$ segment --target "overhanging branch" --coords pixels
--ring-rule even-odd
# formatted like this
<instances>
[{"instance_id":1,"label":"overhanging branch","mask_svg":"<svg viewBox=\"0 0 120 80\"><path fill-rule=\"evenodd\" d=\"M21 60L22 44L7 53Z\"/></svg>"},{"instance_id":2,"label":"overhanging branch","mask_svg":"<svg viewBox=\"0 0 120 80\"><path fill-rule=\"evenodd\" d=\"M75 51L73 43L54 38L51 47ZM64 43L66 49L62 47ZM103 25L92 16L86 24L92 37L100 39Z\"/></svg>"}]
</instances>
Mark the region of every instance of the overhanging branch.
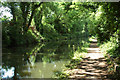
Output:
<instances>
[{"instance_id":1,"label":"overhanging branch","mask_svg":"<svg viewBox=\"0 0 120 80\"><path fill-rule=\"evenodd\" d=\"M31 25L31 22L36 9L42 5L40 4L44 3L42 2L40 3L38 4L40 5L34 5L31 15L29 20L28 27Z\"/></svg>"}]
</instances>

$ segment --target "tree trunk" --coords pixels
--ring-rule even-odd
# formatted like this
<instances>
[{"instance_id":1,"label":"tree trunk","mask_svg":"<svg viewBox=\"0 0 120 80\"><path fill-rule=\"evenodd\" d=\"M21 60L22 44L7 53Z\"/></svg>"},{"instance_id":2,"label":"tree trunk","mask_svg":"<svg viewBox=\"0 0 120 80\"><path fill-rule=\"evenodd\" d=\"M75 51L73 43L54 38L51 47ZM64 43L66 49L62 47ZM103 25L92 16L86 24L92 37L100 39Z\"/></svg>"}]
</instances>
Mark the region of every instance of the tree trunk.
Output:
<instances>
[{"instance_id":1,"label":"tree trunk","mask_svg":"<svg viewBox=\"0 0 120 80\"><path fill-rule=\"evenodd\" d=\"M39 5L34 5L33 8L30 18L28 24L28 28L30 26L34 15L35 11L38 7L40 7L43 2L39 3Z\"/></svg>"},{"instance_id":2,"label":"tree trunk","mask_svg":"<svg viewBox=\"0 0 120 80\"><path fill-rule=\"evenodd\" d=\"M23 28L24 32L27 32L28 28L27 30L28 27L26 26L28 13L29 11L30 4L25 2L23 3L22 1L20 5L22 12L22 16L24 21L23 24Z\"/></svg>"}]
</instances>

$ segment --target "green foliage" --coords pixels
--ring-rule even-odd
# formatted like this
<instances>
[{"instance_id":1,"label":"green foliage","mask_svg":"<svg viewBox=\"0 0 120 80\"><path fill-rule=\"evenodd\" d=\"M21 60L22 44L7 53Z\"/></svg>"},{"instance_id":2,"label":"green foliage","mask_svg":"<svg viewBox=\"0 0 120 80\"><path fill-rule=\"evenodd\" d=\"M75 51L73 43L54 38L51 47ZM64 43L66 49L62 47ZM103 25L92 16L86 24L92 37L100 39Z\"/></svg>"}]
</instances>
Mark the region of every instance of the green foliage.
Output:
<instances>
[{"instance_id":1,"label":"green foliage","mask_svg":"<svg viewBox=\"0 0 120 80\"><path fill-rule=\"evenodd\" d=\"M87 8L90 6L85 6L89 4L83 4L84 6L78 7L80 6L78 5L82 5L82 3L76 3L68 2L64 3L52 2L45 2L39 6L40 3L35 2L33 3L26 2L24 3L20 2L20 3L15 2L13 3L3 3L3 5L8 7L9 9L10 7L10 12L13 16L13 18L10 22L12 21L14 23L13 27L8 27L8 26L12 26L10 25L7 26L8 29L9 31L6 33L4 33L4 32L8 31L6 30L3 31L4 36L5 35L10 37L6 37L4 38L8 38L4 40L9 40L8 43L8 44L12 44L14 41L16 45L28 43L28 44L32 42L36 42L35 40L39 41L39 42L44 39L44 41L49 41L58 40L56 41L62 40L75 39L79 39L79 37L82 41L84 39L83 37L87 38L89 33L88 30L87 25L88 25L87 21L89 14L86 14L90 12L89 11ZM30 24L33 26L35 25L36 27L37 33L34 32L33 33L28 31L28 26ZM29 38L31 34L31 39ZM38 34L40 35L38 36L37 34ZM92 6L94 6L93 4ZM28 24L27 26L27 22ZM38 7L35 7L36 6Z\"/></svg>"},{"instance_id":2,"label":"green foliage","mask_svg":"<svg viewBox=\"0 0 120 80\"><path fill-rule=\"evenodd\" d=\"M110 41L106 42L100 46L101 47L101 50L103 53L105 53L109 66L108 66L109 70L107 70L113 74L115 72L114 69L115 67L114 67L114 64L117 64L120 65L120 63L119 62L120 60L119 59L120 59L120 51L119 51L119 45L117 43L118 40L117 40L117 37L118 35L115 36L110 38ZM117 78L116 74L113 77ZM108 57L108 55L110 55L111 58ZM107 54L109 54L107 55ZM111 60L112 59L112 61ZM116 73L118 73L116 72ZM113 62L112 61L113 61ZM119 71L118 72L119 72Z\"/></svg>"},{"instance_id":3,"label":"green foliage","mask_svg":"<svg viewBox=\"0 0 120 80\"><path fill-rule=\"evenodd\" d=\"M25 35L25 39L27 40L27 44L36 43L37 41L36 37L32 31L33 30L28 30L28 31Z\"/></svg>"},{"instance_id":4,"label":"green foliage","mask_svg":"<svg viewBox=\"0 0 120 80\"><path fill-rule=\"evenodd\" d=\"M90 21L94 22L92 24L94 25L90 25L89 29L90 29L91 34L95 34L98 38L98 40L101 44L102 43L105 41L109 41L111 37L111 35L112 37L117 30L118 30L119 22L118 20L120 19L120 15L119 17L118 14L120 10L118 9L119 5L119 3L104 3L100 4L96 12L91 13L90 19L91 17ZM92 26L94 27L91 27Z\"/></svg>"},{"instance_id":5,"label":"green foliage","mask_svg":"<svg viewBox=\"0 0 120 80\"><path fill-rule=\"evenodd\" d=\"M60 77L56 80L63 80L68 79L67 76L68 78L68 74L65 73L60 71L54 71L54 74L58 77Z\"/></svg>"},{"instance_id":6,"label":"green foliage","mask_svg":"<svg viewBox=\"0 0 120 80\"><path fill-rule=\"evenodd\" d=\"M16 23L16 24L12 26L9 24L9 20L8 22L6 21L5 20L2 24L2 37L3 45L10 46L14 46L21 45L25 44L36 43L37 41L35 37L35 36L32 35L32 31L28 31L28 32L23 34L23 32L20 25L18 24L20 23Z\"/></svg>"},{"instance_id":7,"label":"green foliage","mask_svg":"<svg viewBox=\"0 0 120 80\"><path fill-rule=\"evenodd\" d=\"M120 19L118 14L120 10L119 9L119 4L117 3L83 3L77 2L79 3L71 2L60 2L62 3L56 2L44 2L41 6L39 2L29 3L30 2L21 3L23 2L17 3L18 2L10 3L5 3L1 4L10 8L10 12L13 16L13 23L18 25L15 25L9 29L11 32L10 34L14 36L20 35L18 36L22 37L21 30L23 30L23 33L27 33L28 27L25 25L28 23L32 25L33 27L34 25L36 26L36 30L40 33L40 35L44 37L45 40L55 40L80 38L82 39L82 37L88 37L88 34L96 35L98 39L99 42L102 43L105 41L111 40L110 39L110 37L117 31L118 31L119 22L119 18ZM14 41L18 42L17 44L21 44L25 43L24 41L19 43L21 40L19 37L15 37L20 40L17 40L12 37L9 38L7 35L6 40L13 39L13 40L8 41L8 44L12 43L9 41ZM6 36L7 34L3 32ZM116 33L118 34L120 32Z\"/></svg>"},{"instance_id":8,"label":"green foliage","mask_svg":"<svg viewBox=\"0 0 120 80\"><path fill-rule=\"evenodd\" d=\"M120 4L118 3L95 3L91 2L91 3L71 2L41 2L43 3L37 2L32 2L34 3L26 2L12 2L14 3L9 2L5 2L1 4L6 7L10 8L10 13L12 14L13 18L14 19L9 20L9 18L3 17L2 20L3 23L2 28L2 37L3 45L10 46L15 46L32 44L43 41L49 41L53 42L54 41L58 41L59 43L59 47L58 45L56 49L54 46L54 49L51 54L50 57L56 57L55 54L66 54L60 52L60 48L64 46L61 46L66 44L66 45L69 50L69 52L64 49L61 50L68 52L68 54L66 55L70 55L74 60L72 60L70 64L65 66L71 69L76 68L78 63L82 58L87 51L84 48L89 46L88 39L89 35L94 36L96 36L100 45L102 53L106 53L111 55L109 56L115 57L118 64L118 60L120 57L120 23L120 14L119 16L120 10ZM62 72L56 71L56 75L63 79L67 77L68 75ZM50 62L52 61L46 56L41 59L45 62L43 63ZM35 27L36 29L35 30L31 30L30 31L29 26ZM33 58L33 62L35 62L35 56L30 57L31 61ZM27 54L31 55L35 51L37 51L36 48L35 50ZM52 49L51 48L49 50L44 52L48 52ZM66 43L71 41L71 44ZM59 57L62 58L63 56Z\"/></svg>"},{"instance_id":9,"label":"green foliage","mask_svg":"<svg viewBox=\"0 0 120 80\"><path fill-rule=\"evenodd\" d=\"M103 53L105 53L109 50L115 47L115 43L113 43L109 41L110 42L107 42L100 46Z\"/></svg>"},{"instance_id":10,"label":"green foliage","mask_svg":"<svg viewBox=\"0 0 120 80\"><path fill-rule=\"evenodd\" d=\"M73 69L77 68L77 64L78 65L81 60L82 62L82 57L78 59L76 58L77 59L72 59L68 65L66 65L66 68L69 69ZM64 70L64 72L65 72L65 71Z\"/></svg>"},{"instance_id":11,"label":"green foliage","mask_svg":"<svg viewBox=\"0 0 120 80\"><path fill-rule=\"evenodd\" d=\"M103 53L107 53L111 55L112 56L116 56L114 55L118 56L119 52L118 48L119 50L118 46L119 48L119 46L117 42L118 42L118 37L117 39L118 35L117 36L115 32L114 35L114 37L112 37L111 36L110 41L106 42L103 42L105 43L100 46Z\"/></svg>"},{"instance_id":12,"label":"green foliage","mask_svg":"<svg viewBox=\"0 0 120 80\"><path fill-rule=\"evenodd\" d=\"M83 27L86 27L87 26L85 22L82 21L84 20L80 20L84 18L82 16L83 14L85 15L86 13L81 14L83 13L82 12L81 10L75 11L73 7L73 9L68 9L66 13L66 11L67 7L66 9L67 5L68 7L72 5L71 3L64 3L64 6L63 3L59 3L55 2L54 3L52 2L48 2L50 3L45 3L39 8L38 9L36 12L35 16L34 17L35 24L37 25L38 29L38 30L42 35L43 37L44 35L45 39L52 40L60 40L58 39L62 38L62 36L65 38L69 38L71 37L67 35L71 35L72 33L72 37L75 38L82 34L84 35L82 36L86 35L81 32L84 29L87 31L86 29L88 29ZM82 7L82 11L83 10L84 7ZM80 19L78 17L82 17ZM73 6L75 6L74 3ZM43 8L44 6L44 10ZM49 33L49 37L48 35ZM66 34L67 36L65 36ZM36 17L37 16L39 17ZM80 24L81 23L83 24Z\"/></svg>"},{"instance_id":13,"label":"green foliage","mask_svg":"<svg viewBox=\"0 0 120 80\"><path fill-rule=\"evenodd\" d=\"M119 14L120 10L120 4L118 3L103 3L99 4L99 6L96 12L91 13L90 20L90 22L93 22L91 26L90 24L89 27L88 25L89 31L92 35L96 35L100 46L101 47L101 51L106 54L109 54L114 60L112 61L114 61L118 64L120 64L119 62L120 56L120 38L119 34L120 34L119 22L120 18ZM113 67L114 63L110 61L109 62L109 69L112 73L113 69L114 71ZM92 26L94 27L91 27Z\"/></svg>"}]
</instances>

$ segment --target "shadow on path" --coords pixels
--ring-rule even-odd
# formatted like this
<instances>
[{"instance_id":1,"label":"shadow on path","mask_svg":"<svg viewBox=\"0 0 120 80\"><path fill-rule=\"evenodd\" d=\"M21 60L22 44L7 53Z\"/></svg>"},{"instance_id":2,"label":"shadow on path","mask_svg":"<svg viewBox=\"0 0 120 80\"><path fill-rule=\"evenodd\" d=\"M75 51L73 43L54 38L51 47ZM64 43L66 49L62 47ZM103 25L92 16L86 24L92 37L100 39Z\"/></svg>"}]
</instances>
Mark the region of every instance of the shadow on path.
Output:
<instances>
[{"instance_id":1,"label":"shadow on path","mask_svg":"<svg viewBox=\"0 0 120 80\"><path fill-rule=\"evenodd\" d=\"M108 78L109 76L107 72L107 66L106 61L103 54L101 53L97 45L97 40L93 40L93 42L91 42L90 47L91 48L87 48L88 52L87 56L85 57L87 58L83 58L83 61L78 64L76 69L73 69L71 70L72 74L70 74L69 78L72 79L76 79L80 80L78 79L83 80L112 80Z\"/></svg>"}]
</instances>

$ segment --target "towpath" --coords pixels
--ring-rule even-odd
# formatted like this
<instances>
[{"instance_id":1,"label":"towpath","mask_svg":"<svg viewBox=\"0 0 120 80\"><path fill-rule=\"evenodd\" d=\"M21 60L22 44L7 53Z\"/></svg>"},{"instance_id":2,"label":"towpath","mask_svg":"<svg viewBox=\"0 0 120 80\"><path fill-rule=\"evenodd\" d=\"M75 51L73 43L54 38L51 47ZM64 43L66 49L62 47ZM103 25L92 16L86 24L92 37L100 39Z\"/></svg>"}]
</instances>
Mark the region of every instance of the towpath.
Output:
<instances>
[{"instance_id":1,"label":"towpath","mask_svg":"<svg viewBox=\"0 0 120 80\"><path fill-rule=\"evenodd\" d=\"M68 77L71 79L73 79L77 80L75 79L86 80L112 80L108 78L107 69L107 63L105 57L104 59L104 54L101 53L98 46L97 45L97 40L93 39L91 43L89 48L87 48L88 52L85 58L83 58L82 62L79 63L76 69L74 69L70 70L74 73L70 74L72 75Z\"/></svg>"}]
</instances>

